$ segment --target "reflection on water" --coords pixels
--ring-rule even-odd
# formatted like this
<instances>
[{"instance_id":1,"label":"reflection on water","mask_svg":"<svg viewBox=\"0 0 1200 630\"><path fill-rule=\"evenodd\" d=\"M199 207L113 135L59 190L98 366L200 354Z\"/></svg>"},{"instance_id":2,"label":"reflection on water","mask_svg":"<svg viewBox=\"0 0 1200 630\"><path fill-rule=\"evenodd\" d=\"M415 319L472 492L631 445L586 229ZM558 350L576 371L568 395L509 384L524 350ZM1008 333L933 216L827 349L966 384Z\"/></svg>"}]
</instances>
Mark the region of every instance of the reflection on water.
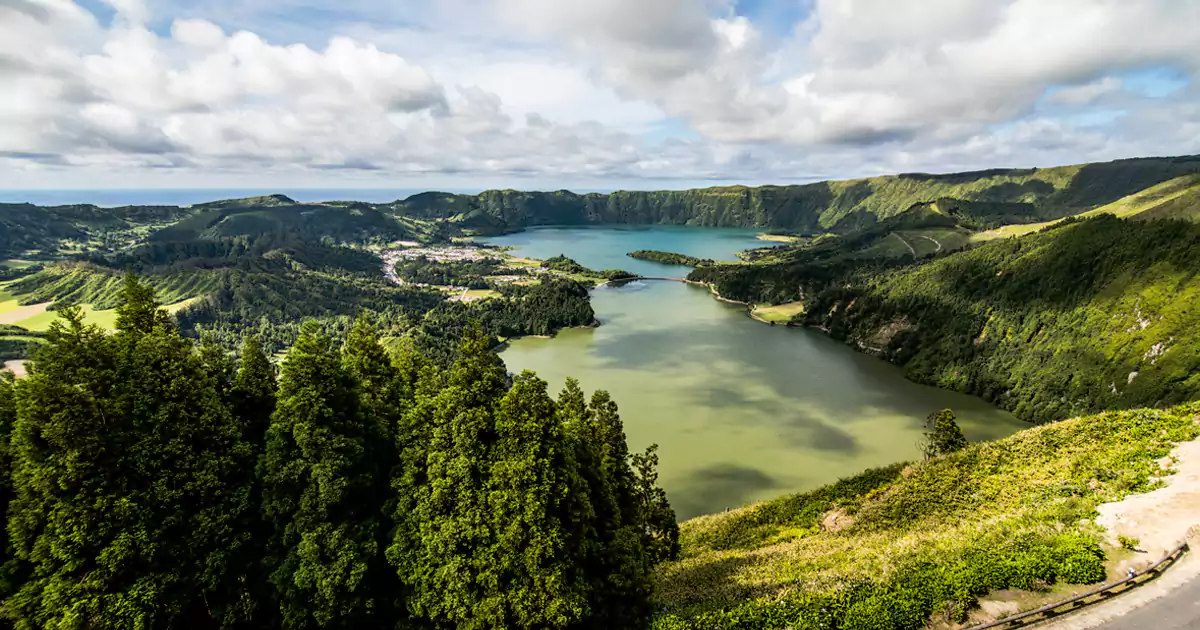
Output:
<instances>
[{"instance_id":1,"label":"reflection on water","mask_svg":"<svg viewBox=\"0 0 1200 630\"><path fill-rule=\"evenodd\" d=\"M593 305L603 325L599 328L566 330L553 339L519 339L501 355L511 370L533 369L557 392L567 375L579 378L586 390L608 389L619 404L631 447L639 450L651 443L660 444L661 478L681 519L821 485L864 469L917 457L923 418L933 410L952 407L969 439L999 438L1022 427L1014 418L978 399L908 382L894 366L858 353L814 330L766 326L747 319L739 307L714 301L705 289L673 282L643 281L617 288L601 288L593 293Z\"/></svg>"}]
</instances>

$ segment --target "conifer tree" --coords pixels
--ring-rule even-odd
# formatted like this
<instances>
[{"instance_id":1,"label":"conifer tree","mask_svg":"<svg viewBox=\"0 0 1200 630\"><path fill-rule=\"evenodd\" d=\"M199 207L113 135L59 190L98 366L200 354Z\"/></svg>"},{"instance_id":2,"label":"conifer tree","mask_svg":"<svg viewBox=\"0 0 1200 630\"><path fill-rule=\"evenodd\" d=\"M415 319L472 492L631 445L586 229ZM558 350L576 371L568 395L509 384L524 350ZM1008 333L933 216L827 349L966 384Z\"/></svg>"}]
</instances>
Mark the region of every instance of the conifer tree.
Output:
<instances>
[{"instance_id":1,"label":"conifer tree","mask_svg":"<svg viewBox=\"0 0 1200 630\"><path fill-rule=\"evenodd\" d=\"M491 589L500 587L475 573L484 552L492 543L487 501L488 481L496 438L493 408L506 389L506 375L503 365L489 347L489 338L476 324L465 332L457 358L440 392L417 411L429 413L430 437L423 487L418 488L418 500L411 522L419 523L419 537L405 536L406 528L401 527L389 553L398 574L410 587L409 608L415 615L431 622L467 629L489 627L479 621L480 607Z\"/></svg>"},{"instance_id":2,"label":"conifer tree","mask_svg":"<svg viewBox=\"0 0 1200 630\"><path fill-rule=\"evenodd\" d=\"M422 510L429 510L428 500L430 491L428 470L434 427L439 418L444 419L447 411L440 405L447 400L441 388L443 374L424 355L417 351L408 337L394 351L393 358L400 395L411 402L399 418L395 434L396 464L391 475L392 522L393 528L386 553L389 564L401 580L408 586L420 583L414 578L422 553ZM409 601L415 610L420 608L419 602Z\"/></svg>"},{"instance_id":3,"label":"conifer tree","mask_svg":"<svg viewBox=\"0 0 1200 630\"><path fill-rule=\"evenodd\" d=\"M7 532L7 518L8 508L13 499L11 440L11 432L16 419L16 391L15 378L11 372L2 372L0 376L0 598L5 598L12 594L19 583L18 564L14 557Z\"/></svg>"},{"instance_id":4,"label":"conifer tree","mask_svg":"<svg viewBox=\"0 0 1200 630\"><path fill-rule=\"evenodd\" d=\"M369 508L375 510L380 525L376 530L379 554L372 562L368 585L376 594L374 598L379 615L392 620L403 607L402 585L395 572L384 559L384 551L390 542L391 518L398 503L391 497L391 478L398 463L395 436L403 416L412 403L410 389L401 384L398 370L379 341L375 328L366 318L360 316L352 326L342 350L342 358L345 369L358 385L360 409L369 434L365 443L367 457L370 463L373 482Z\"/></svg>"},{"instance_id":5,"label":"conifer tree","mask_svg":"<svg viewBox=\"0 0 1200 630\"><path fill-rule=\"evenodd\" d=\"M586 568L591 586L589 593L592 613L585 625L590 628L637 627L647 624L650 608L651 583L650 574L654 559L647 549L648 529L636 479L631 464L622 423L616 406L606 391L596 391L584 412L576 433L584 455L580 457L595 517L594 531L587 542ZM583 404L583 394L570 379L560 399L560 408L579 409Z\"/></svg>"},{"instance_id":6,"label":"conifer tree","mask_svg":"<svg viewBox=\"0 0 1200 630\"><path fill-rule=\"evenodd\" d=\"M510 390L498 401L495 412L496 440L487 485L488 510L495 539L485 552L476 556L476 570L484 583L495 585L484 591L470 623L476 628L566 628L576 623L587 614L585 577L565 550L570 535L572 499L569 492L580 487L573 448L566 438L553 402L546 393L546 383L527 371L516 377Z\"/></svg>"},{"instance_id":7,"label":"conifer tree","mask_svg":"<svg viewBox=\"0 0 1200 630\"><path fill-rule=\"evenodd\" d=\"M153 288L139 279L136 275L131 273L124 276L121 303L117 308L116 330L129 334L146 334L158 327L171 327L171 320L166 311L161 309Z\"/></svg>"},{"instance_id":8,"label":"conifer tree","mask_svg":"<svg viewBox=\"0 0 1200 630\"><path fill-rule=\"evenodd\" d=\"M214 381L218 391L227 406L231 406L233 385L237 369L234 359L218 342L215 336L210 333L203 333L197 347L196 351L201 363L209 375Z\"/></svg>"},{"instance_id":9,"label":"conifer tree","mask_svg":"<svg viewBox=\"0 0 1200 630\"><path fill-rule=\"evenodd\" d=\"M642 548L650 557L651 564L676 559L680 553L679 529L674 510L670 506L666 493L657 483L658 476L657 469L658 463L657 444L648 447L644 453L633 455L631 459L634 472L634 487L635 499L640 511L640 524L643 529Z\"/></svg>"},{"instance_id":10,"label":"conifer tree","mask_svg":"<svg viewBox=\"0 0 1200 630\"><path fill-rule=\"evenodd\" d=\"M232 399L235 414L241 422L244 439L255 451L256 455L261 455L265 448L265 436L276 405L277 384L275 367L266 355L259 339L254 336L249 336L243 341L240 363L233 381Z\"/></svg>"},{"instance_id":11,"label":"conifer tree","mask_svg":"<svg viewBox=\"0 0 1200 630\"><path fill-rule=\"evenodd\" d=\"M232 380L230 395L232 409L248 452L248 458L239 475L240 482L250 486L250 510L246 511L240 531L244 533L246 540L243 553L228 585L230 613L226 621L235 620L250 628L273 628L279 626L279 607L274 587L270 584L267 557L273 527L262 515L262 485L256 473L257 463L264 453L266 434L276 402L276 387L275 368L263 351L261 344L256 337L247 337L242 345L240 361Z\"/></svg>"},{"instance_id":12,"label":"conifer tree","mask_svg":"<svg viewBox=\"0 0 1200 630\"><path fill-rule=\"evenodd\" d=\"M155 303L152 290L129 276L118 320L120 332L112 337L85 323L79 308L64 309L22 385L13 437L15 499L11 507L10 529L18 557L29 564L32 575L6 604L6 613L19 628L116 627L169 627L185 623L197 625L217 614L230 561L240 550L234 531L247 505L247 488L231 482L245 454L240 435L208 369Z\"/></svg>"},{"instance_id":13,"label":"conifer tree","mask_svg":"<svg viewBox=\"0 0 1200 630\"><path fill-rule=\"evenodd\" d=\"M277 404L267 435L266 451L259 468L264 490L264 514L274 527L270 555L273 581L279 596L285 628L345 628L378 627L377 606L367 579L372 575L372 563L383 557L378 545L380 515L373 501L376 482L367 442L376 434L361 411L357 386L352 376L345 370L331 339L321 334L309 321L282 366Z\"/></svg>"}]
</instances>

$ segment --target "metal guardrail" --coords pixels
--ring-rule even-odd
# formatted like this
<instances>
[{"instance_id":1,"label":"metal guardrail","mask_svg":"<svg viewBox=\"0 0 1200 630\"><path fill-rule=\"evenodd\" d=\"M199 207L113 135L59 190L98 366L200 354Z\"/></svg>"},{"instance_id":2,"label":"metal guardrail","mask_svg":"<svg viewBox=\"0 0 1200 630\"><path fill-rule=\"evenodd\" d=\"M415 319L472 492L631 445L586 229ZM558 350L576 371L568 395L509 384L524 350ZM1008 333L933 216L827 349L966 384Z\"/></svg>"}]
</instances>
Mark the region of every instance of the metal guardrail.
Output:
<instances>
[{"instance_id":1,"label":"metal guardrail","mask_svg":"<svg viewBox=\"0 0 1200 630\"><path fill-rule=\"evenodd\" d=\"M1140 572L1136 572L1123 579L1079 595L1029 611L984 624L971 627L965 630L984 630L996 628L1048 613L1056 609L1071 605L1088 598L1107 593L1115 589L1133 582L1139 578L1151 573L1157 573L1163 565L1176 560L1185 552L1189 550L1188 542L1184 542L1157 562Z\"/></svg>"}]
</instances>

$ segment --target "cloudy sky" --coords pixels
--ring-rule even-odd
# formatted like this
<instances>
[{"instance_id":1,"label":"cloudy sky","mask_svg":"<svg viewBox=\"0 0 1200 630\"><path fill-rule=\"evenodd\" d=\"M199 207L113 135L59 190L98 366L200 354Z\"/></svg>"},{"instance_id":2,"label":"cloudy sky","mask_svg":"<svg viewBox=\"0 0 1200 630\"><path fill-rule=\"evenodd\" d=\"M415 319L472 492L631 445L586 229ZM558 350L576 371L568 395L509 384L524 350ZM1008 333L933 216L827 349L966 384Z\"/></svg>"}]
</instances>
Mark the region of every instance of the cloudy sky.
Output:
<instances>
[{"instance_id":1,"label":"cloudy sky","mask_svg":"<svg viewBox=\"0 0 1200 630\"><path fill-rule=\"evenodd\" d=\"M433 188L660 188L727 183L789 182L913 171L941 172L1002 166L1044 166L1136 156L1200 153L1200 0L392 0L0 0L0 188L274 187Z\"/></svg>"}]
</instances>

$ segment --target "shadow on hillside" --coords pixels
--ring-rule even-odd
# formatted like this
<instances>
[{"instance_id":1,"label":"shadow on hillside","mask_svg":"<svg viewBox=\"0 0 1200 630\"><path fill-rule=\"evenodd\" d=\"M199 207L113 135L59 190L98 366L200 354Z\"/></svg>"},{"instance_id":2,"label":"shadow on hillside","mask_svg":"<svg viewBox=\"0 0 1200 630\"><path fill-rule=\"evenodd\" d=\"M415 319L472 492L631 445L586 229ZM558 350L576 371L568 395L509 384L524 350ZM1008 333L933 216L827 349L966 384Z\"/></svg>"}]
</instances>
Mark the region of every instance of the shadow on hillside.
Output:
<instances>
[{"instance_id":1,"label":"shadow on hillside","mask_svg":"<svg viewBox=\"0 0 1200 630\"><path fill-rule=\"evenodd\" d=\"M725 556L708 562L685 563L662 581L671 585L672 595L676 595L671 602L680 608L703 603L705 607L736 604L752 599L774 598L786 593L798 591L798 583L794 581L770 581L763 583L749 583L736 579L739 574L750 572L756 567L769 563L769 557L753 554Z\"/></svg>"},{"instance_id":2,"label":"shadow on hillside","mask_svg":"<svg viewBox=\"0 0 1200 630\"><path fill-rule=\"evenodd\" d=\"M1168 158L1138 158L1105 163L1088 164L1080 168L1067 188L1061 194L1056 205L1074 210L1063 215L1094 207L1107 204L1165 181L1190 173L1200 172L1200 155Z\"/></svg>"}]
</instances>

